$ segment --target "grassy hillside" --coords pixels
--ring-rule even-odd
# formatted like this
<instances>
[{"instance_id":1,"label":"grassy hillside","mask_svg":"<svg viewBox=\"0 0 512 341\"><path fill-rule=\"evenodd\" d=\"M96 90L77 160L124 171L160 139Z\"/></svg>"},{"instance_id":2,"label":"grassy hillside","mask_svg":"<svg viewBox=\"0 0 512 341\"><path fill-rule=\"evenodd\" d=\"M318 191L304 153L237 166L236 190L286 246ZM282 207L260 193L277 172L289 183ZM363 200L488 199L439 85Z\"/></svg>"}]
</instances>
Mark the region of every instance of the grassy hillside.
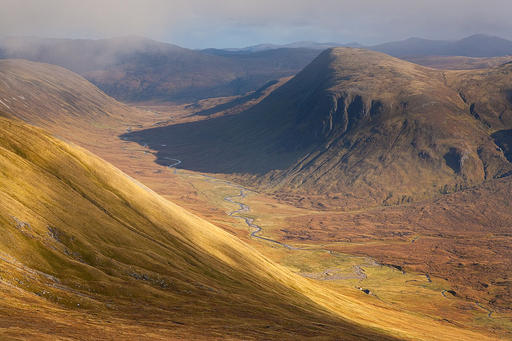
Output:
<instances>
[{"instance_id":1,"label":"grassy hillside","mask_svg":"<svg viewBox=\"0 0 512 341\"><path fill-rule=\"evenodd\" d=\"M105 325L103 337L119 335L129 338L142 335L149 339L169 338L215 338L221 335L244 339L274 337L289 338L321 336L334 339L390 339L382 331L406 338L439 339L449 336L465 339L481 337L431 320L380 308L378 302L368 302L330 291L307 280L294 275L268 260L229 234L167 201L113 167L82 149L63 143L40 130L12 120L0 118L0 225L4 231L0 240L1 291L6 295L0 306L6 328L1 331L5 337L51 338L56 335L83 339L94 338Z\"/></svg>"},{"instance_id":2,"label":"grassy hillside","mask_svg":"<svg viewBox=\"0 0 512 341\"><path fill-rule=\"evenodd\" d=\"M334 289L293 274L272 262L228 233L174 205L83 149L63 142L41 130L11 119L0 118L0 224L3 230L0 239L1 338L52 339L59 337L77 339L119 338L172 339L295 339L299 338L328 339L454 339L471 340L486 337L458 329L449 323L419 314L400 313L384 303L354 288ZM7 106L0 116L23 118L47 127L53 132L84 144L116 148L106 134L122 131L134 116L147 114L114 101L82 78L58 67L20 61L9 61L4 68L5 81L0 89L0 96ZM121 161L129 170L132 158ZM31 99L17 104L15 96Z\"/></svg>"},{"instance_id":3,"label":"grassy hillside","mask_svg":"<svg viewBox=\"0 0 512 341\"><path fill-rule=\"evenodd\" d=\"M38 130L3 118L0 122L1 170L1 205L0 222L4 231L1 241L3 286L13 285L27 292L31 292L62 308L106 314L121 315L125 318L145 316L146 320L167 320L168 328L191 329L195 333L218 333L222 331L228 334L259 333L257 326L262 323L273 329L284 329L283 334L312 335L319 333L333 333L338 327L347 331L356 328L329 314L308 299L286 287L284 283L291 279L288 274L228 234L159 197L148 189L125 176L121 172L84 151L60 142ZM301 328L301 315L314 317L307 325ZM321 326L311 325L314 320L328 323ZM252 322L257 317L264 319Z\"/></svg>"},{"instance_id":4,"label":"grassy hillside","mask_svg":"<svg viewBox=\"0 0 512 341\"><path fill-rule=\"evenodd\" d=\"M32 62L24 60L0 60L0 110L30 123L45 127L56 126L81 126L94 124L98 126L107 121L129 121L128 115L143 114L135 109L120 103L105 94L85 79L78 75L64 68L52 65Z\"/></svg>"}]
</instances>

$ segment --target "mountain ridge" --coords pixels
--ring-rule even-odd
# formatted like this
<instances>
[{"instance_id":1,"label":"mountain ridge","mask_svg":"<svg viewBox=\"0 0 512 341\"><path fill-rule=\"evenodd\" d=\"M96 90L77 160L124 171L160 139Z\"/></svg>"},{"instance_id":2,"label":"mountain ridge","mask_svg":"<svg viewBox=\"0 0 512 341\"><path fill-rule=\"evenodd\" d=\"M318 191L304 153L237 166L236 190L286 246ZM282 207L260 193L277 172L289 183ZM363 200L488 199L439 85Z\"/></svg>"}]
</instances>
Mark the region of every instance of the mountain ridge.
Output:
<instances>
[{"instance_id":1,"label":"mountain ridge","mask_svg":"<svg viewBox=\"0 0 512 341\"><path fill-rule=\"evenodd\" d=\"M163 101L188 102L213 97L241 95L259 88L268 82L296 74L319 54L321 50L337 46L360 47L387 53L391 55L430 65L436 65L436 61L430 61L419 57L432 56L502 57L512 54L512 42L498 37L483 35L476 35L453 41L445 41L416 38L370 46L363 46L357 43L332 43L298 42L280 45L267 44L239 49L211 49L195 50L183 48L169 43L160 42L145 38L129 36L125 37L93 40L89 39L56 39L21 37L0 39L0 59L19 58L62 66L80 74L100 88L109 95L119 100L132 102ZM475 61L463 65L479 64Z\"/></svg>"},{"instance_id":2,"label":"mountain ridge","mask_svg":"<svg viewBox=\"0 0 512 341\"><path fill-rule=\"evenodd\" d=\"M295 42L286 44L262 44L240 48L235 48L219 49L223 50L237 52L250 52L283 48L299 48L324 49L340 47L345 47L362 48L385 53L400 58L409 57L432 56L454 56L477 57L499 57L512 55L512 41L496 36L484 34L474 34L460 39L448 40L440 40L415 37L411 37L403 40L393 41L370 45L360 44L356 42L346 43L327 42L325 43L310 41Z\"/></svg>"},{"instance_id":3,"label":"mountain ridge","mask_svg":"<svg viewBox=\"0 0 512 341\"><path fill-rule=\"evenodd\" d=\"M512 41L494 36L482 34L476 34L457 40L435 40L420 38L410 38L405 40L386 43L367 47L369 49L386 53L397 57L428 56L455 56L478 57L496 57L512 55Z\"/></svg>"},{"instance_id":4,"label":"mountain ridge","mask_svg":"<svg viewBox=\"0 0 512 341\"><path fill-rule=\"evenodd\" d=\"M93 40L87 39L75 39L9 38L0 39L0 58L20 58L62 66L80 74L111 96L124 101L188 101L211 97L229 96L243 94L261 87L267 82L294 74L315 57L319 51L307 49L290 50L286 49L263 51L248 55L227 54L219 55L183 48L179 46L138 37L117 38Z\"/></svg>"}]
</instances>

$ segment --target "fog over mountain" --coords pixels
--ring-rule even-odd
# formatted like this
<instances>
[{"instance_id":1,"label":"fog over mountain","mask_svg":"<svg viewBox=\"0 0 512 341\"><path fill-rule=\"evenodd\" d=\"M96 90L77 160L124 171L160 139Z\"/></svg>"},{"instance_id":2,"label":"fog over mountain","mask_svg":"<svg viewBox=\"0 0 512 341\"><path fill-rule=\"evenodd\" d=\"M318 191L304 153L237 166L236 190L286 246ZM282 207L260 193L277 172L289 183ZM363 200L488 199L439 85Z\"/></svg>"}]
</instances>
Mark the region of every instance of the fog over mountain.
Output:
<instances>
[{"instance_id":1,"label":"fog over mountain","mask_svg":"<svg viewBox=\"0 0 512 341\"><path fill-rule=\"evenodd\" d=\"M58 0L39 1L35 0L0 0L0 32L5 36L44 36L64 38L99 38L130 35L139 35L162 41L172 42L188 48L210 48L242 47L264 43L283 44L298 41L340 42L345 43L356 41L367 46L389 41L406 39L412 36L433 39L458 39L477 33L494 35L512 39L512 22L508 19L512 9L512 3L500 0L479 1L475 0L429 1L421 0L417 1L395 0L384 1L374 0L353 1L339 0L292 0L247 2L225 0L220 7L216 2L205 0L150 0L146 1L124 0L112 0L108 1L92 0L86 2Z\"/></svg>"}]
</instances>

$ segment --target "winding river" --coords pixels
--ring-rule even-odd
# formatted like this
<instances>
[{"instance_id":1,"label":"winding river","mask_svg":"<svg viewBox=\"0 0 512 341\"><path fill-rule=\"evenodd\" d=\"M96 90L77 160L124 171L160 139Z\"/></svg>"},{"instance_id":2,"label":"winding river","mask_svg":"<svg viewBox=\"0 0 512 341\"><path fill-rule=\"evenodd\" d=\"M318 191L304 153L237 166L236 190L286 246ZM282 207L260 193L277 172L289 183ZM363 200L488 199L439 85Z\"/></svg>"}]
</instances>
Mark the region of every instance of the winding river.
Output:
<instances>
[{"instance_id":1,"label":"winding river","mask_svg":"<svg viewBox=\"0 0 512 341\"><path fill-rule=\"evenodd\" d=\"M227 214L232 217L244 220L247 226L251 229L250 234L251 237L257 239L281 246L290 250L327 252L331 255L338 257L342 257L342 255L334 251L325 249L317 249L296 247L270 238L259 235L263 232L263 228L259 225L255 224L253 218L243 216L242 214L250 212L250 206L241 202L241 200L245 199L250 190L238 184L233 183L229 181L216 178L208 175L200 174L200 176L206 179L206 181L214 183L222 183L237 189L239 192L238 194L224 197L223 200L232 204L238 205L240 207L233 211L228 212ZM173 162L167 165L167 167L174 170L175 175L177 172L176 166L177 166L183 162L181 160L170 158L165 158L165 159ZM486 311L489 318L492 318L493 311L483 306L478 302L472 302L478 307ZM361 282L366 278L366 273L359 271L354 272ZM431 283L432 281L429 274L425 274L426 280ZM441 294L446 298L448 298L445 293L449 291L442 289ZM372 260L377 265L383 265L376 262ZM359 287L360 290L366 291ZM239 198L238 201L234 199ZM361 269L358 265L357 268Z\"/></svg>"}]
</instances>

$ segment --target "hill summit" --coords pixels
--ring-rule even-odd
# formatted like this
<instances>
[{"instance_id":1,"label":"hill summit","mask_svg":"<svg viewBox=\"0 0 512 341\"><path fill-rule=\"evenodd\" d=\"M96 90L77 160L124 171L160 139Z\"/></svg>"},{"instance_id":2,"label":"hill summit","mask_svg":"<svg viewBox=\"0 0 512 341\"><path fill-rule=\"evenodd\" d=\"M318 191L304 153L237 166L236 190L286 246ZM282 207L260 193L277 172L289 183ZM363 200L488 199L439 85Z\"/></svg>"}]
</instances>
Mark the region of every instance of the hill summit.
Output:
<instances>
[{"instance_id":1,"label":"hill summit","mask_svg":"<svg viewBox=\"0 0 512 341\"><path fill-rule=\"evenodd\" d=\"M147 143L163 157L171 156L183 160L184 167L204 171L252 174L263 184L271 184L274 189L285 188L318 192L343 192L357 197L372 198L378 203L399 203L453 191L480 183L486 179L507 176L512 170L512 165L507 158L509 131L512 127L511 92L507 87L511 80L512 63L484 71L441 71L424 67L377 52L351 48L333 48L324 52L292 79L251 109L233 117L224 117L207 121L152 129L128 134L128 138Z\"/></svg>"}]
</instances>

